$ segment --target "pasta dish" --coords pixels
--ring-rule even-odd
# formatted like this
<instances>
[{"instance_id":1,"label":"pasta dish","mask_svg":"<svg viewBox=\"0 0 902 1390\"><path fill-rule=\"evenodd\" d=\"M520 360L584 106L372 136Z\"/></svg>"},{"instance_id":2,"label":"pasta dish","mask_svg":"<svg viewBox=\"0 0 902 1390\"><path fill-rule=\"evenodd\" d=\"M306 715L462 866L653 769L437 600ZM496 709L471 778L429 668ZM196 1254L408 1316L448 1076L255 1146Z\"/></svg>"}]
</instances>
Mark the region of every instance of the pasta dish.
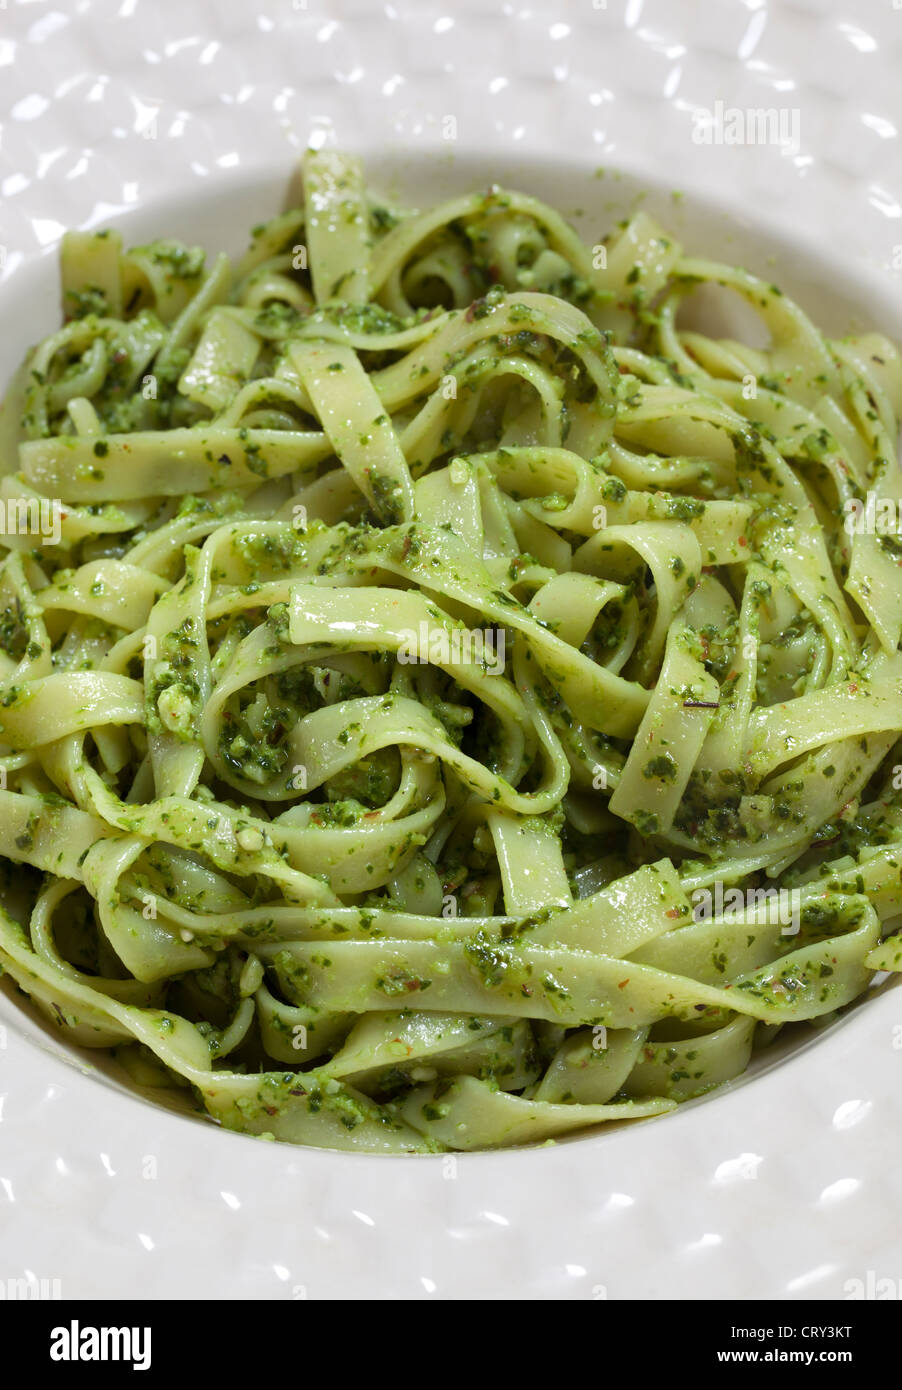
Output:
<instances>
[{"instance_id":1,"label":"pasta dish","mask_svg":"<svg viewBox=\"0 0 902 1390\"><path fill-rule=\"evenodd\" d=\"M690 256L643 210L589 247L554 208L496 187L411 213L370 195L355 159L326 150L305 156L303 203L256 228L237 262L167 238L126 250L117 231L68 233L62 244L63 326L29 352L0 416L0 867L0 967L71 1045L109 1050L140 1089L180 1088L223 1126L280 1141L371 1152L433 1153L539 1142L606 1123L656 1116L737 1076L782 1029L824 1024L900 963L902 896L902 477L896 455L902 357L882 334L828 339L781 290L742 269ZM704 295L740 301L757 316L762 346L702 330Z\"/></svg>"}]
</instances>

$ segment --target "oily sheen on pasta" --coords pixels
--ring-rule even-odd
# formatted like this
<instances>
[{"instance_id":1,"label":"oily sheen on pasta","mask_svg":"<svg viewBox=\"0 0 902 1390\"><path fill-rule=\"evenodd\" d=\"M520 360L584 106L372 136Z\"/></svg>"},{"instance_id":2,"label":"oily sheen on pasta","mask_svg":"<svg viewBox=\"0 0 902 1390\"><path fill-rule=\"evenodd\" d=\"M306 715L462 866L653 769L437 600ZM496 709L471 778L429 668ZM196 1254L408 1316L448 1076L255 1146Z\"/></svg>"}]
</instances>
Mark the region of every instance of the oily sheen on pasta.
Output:
<instances>
[{"instance_id":1,"label":"oily sheen on pasta","mask_svg":"<svg viewBox=\"0 0 902 1390\"><path fill-rule=\"evenodd\" d=\"M181 1087L224 1126L293 1143L399 1154L493 1148L658 1114L735 1076L783 1027L827 1020L902 961L894 933L902 905L902 549L897 530L864 523L902 510L896 435L902 400L901 356L878 334L829 341L779 289L738 268L690 257L643 211L590 248L551 206L495 187L416 213L389 209L368 193L355 160L323 151L305 158L303 204L258 227L237 263L169 238L125 251L116 231L69 234L62 245L64 325L30 352L3 409L0 728L1 967L72 1045L110 1050L141 1087ZM757 314L766 348L701 333L689 311L699 286L728 289Z\"/></svg>"}]
</instances>

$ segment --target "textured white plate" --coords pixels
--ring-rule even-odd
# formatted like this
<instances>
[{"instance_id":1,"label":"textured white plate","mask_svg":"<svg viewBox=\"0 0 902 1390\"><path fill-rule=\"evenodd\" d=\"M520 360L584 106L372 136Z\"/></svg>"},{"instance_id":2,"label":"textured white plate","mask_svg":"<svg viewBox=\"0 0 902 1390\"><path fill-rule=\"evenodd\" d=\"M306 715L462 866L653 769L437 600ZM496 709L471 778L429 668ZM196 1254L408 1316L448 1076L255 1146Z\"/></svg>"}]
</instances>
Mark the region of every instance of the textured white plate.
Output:
<instances>
[{"instance_id":1,"label":"textured white plate","mask_svg":"<svg viewBox=\"0 0 902 1390\"><path fill-rule=\"evenodd\" d=\"M491 0L412 0L383 7L370 0L217 0L63 0L8 4L0 10L0 142L1 380L23 345L54 324L56 286L48 253L65 226L120 220L127 235L182 234L235 249L247 228L279 205L298 151L311 139L353 148L365 157L375 183L423 202L475 183L514 181L556 202L593 241L647 188L650 206L693 246L766 272L789 289L832 331L873 322L902 338L902 193L898 172L902 11L886 0L853 7L822 0L721 0L701 6L669 0L579 0L527 8ZM63 1297L424 1298L841 1297L878 1278L902 1287L902 1241L888 1218L900 1200L902 993L890 988L777 1067L661 1121L544 1149L420 1160L344 1156L262 1143L161 1111L82 1070L10 999L0 994L0 1283L26 1275L58 1282ZM798 148L697 144L699 112L724 107L773 109L798 122Z\"/></svg>"}]
</instances>

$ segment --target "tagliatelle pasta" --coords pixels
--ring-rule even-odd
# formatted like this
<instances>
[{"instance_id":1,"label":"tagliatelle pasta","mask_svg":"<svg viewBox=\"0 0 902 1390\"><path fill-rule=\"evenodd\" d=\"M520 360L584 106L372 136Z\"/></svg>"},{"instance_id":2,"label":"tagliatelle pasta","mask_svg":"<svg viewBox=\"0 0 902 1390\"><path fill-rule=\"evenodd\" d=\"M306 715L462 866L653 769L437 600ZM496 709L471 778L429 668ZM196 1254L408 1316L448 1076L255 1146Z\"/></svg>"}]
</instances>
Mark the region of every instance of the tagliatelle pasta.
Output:
<instances>
[{"instance_id":1,"label":"tagliatelle pasta","mask_svg":"<svg viewBox=\"0 0 902 1390\"><path fill-rule=\"evenodd\" d=\"M0 854L5 876L0 965L71 1044L108 1049L142 1088L181 1087L226 1127L300 1144L403 1154L493 1148L658 1114L737 1076L781 1028L825 1021L902 962L895 926L902 911L902 551L896 438L902 402L902 358L882 335L828 340L779 289L737 268L691 258L642 211L592 250L550 206L497 188L416 213L390 210L369 194L353 158L313 152L304 159L305 204L259 227L239 262L166 239L126 251L116 231L69 234L62 247L65 324L29 353L1 420ZM699 285L733 292L759 315L765 347L698 331L687 305Z\"/></svg>"}]
</instances>

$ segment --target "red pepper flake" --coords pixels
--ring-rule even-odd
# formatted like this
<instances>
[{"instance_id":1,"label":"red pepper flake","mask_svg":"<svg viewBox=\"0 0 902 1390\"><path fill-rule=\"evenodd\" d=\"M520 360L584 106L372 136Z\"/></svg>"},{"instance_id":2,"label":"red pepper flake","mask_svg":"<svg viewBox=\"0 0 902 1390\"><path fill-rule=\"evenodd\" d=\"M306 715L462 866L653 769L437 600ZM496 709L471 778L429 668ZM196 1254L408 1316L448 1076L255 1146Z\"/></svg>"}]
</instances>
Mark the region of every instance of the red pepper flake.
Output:
<instances>
[{"instance_id":1,"label":"red pepper flake","mask_svg":"<svg viewBox=\"0 0 902 1390\"><path fill-rule=\"evenodd\" d=\"M629 983L629 977L618 984L618 989L622 989L626 987Z\"/></svg>"},{"instance_id":2,"label":"red pepper flake","mask_svg":"<svg viewBox=\"0 0 902 1390\"><path fill-rule=\"evenodd\" d=\"M682 915L680 909L676 908L671 908L666 911L665 916L671 919L677 919Z\"/></svg>"},{"instance_id":3,"label":"red pepper flake","mask_svg":"<svg viewBox=\"0 0 902 1390\"><path fill-rule=\"evenodd\" d=\"M743 536L738 537L738 545L742 547L747 547L747 539Z\"/></svg>"}]
</instances>

